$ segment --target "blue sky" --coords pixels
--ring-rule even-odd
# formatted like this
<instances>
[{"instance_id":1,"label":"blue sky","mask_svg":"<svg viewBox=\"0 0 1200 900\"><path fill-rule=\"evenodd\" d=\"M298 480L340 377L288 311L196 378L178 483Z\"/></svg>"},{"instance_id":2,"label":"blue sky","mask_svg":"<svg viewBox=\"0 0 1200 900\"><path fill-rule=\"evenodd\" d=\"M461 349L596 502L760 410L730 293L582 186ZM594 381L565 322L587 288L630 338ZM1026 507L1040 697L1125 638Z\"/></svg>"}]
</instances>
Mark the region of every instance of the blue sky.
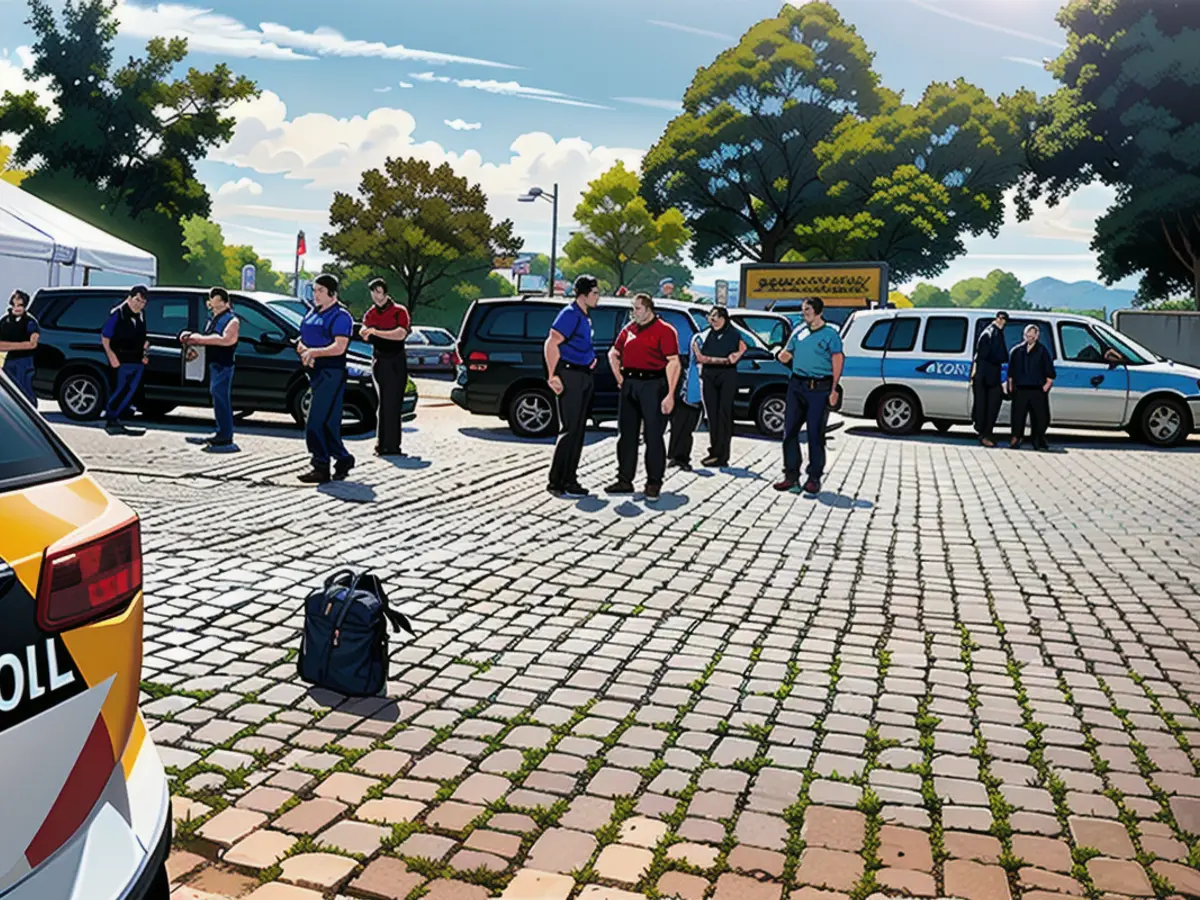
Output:
<instances>
[{"instance_id":1,"label":"blue sky","mask_svg":"<svg viewBox=\"0 0 1200 900\"><path fill-rule=\"evenodd\" d=\"M494 215L514 218L528 250L549 252L549 205L516 203L515 195L529 185L559 183L565 206L560 219L560 244L573 226L569 215L586 184L620 158L633 165L661 133L693 75L759 19L779 12L777 0L611 0L603 5L571 0L510 0L502 4L468 0L357 0L337 5L306 0L214 0L205 4L120 3L119 58L136 52L153 34L188 36L194 64L205 68L222 61L258 82L264 96L241 107L235 140L201 164L201 175L215 197L214 214L231 241L252 243L280 265L290 269L295 230L307 230L312 264L322 259L316 244L333 190L353 191L360 172L393 155L415 155L437 162L446 160L487 190ZM839 0L836 5L867 41L885 83L914 100L929 82L964 76L992 94L1028 87L1045 94L1056 86L1039 61L1058 52L1063 36L1054 19L1057 0ZM999 238L972 239L967 254L935 281L946 284L999 267L1015 271L1025 282L1046 274L1072 281L1097 277L1089 244L1092 223L1109 202L1105 190L1092 187L1056 210L1040 209L1033 222L1006 225ZM0 0L0 90L21 85L29 40L24 0ZM736 265L723 265L697 274L698 284L736 275Z\"/></svg>"}]
</instances>

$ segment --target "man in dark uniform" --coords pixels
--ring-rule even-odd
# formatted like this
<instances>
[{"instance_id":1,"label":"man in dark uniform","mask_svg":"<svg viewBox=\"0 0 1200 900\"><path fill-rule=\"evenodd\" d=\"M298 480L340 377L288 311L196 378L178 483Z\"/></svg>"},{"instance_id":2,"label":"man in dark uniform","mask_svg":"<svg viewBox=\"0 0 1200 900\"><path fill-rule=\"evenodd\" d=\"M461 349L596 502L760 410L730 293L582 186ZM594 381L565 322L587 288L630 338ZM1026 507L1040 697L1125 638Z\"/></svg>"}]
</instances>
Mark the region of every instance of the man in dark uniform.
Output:
<instances>
[{"instance_id":1,"label":"man in dark uniform","mask_svg":"<svg viewBox=\"0 0 1200 900\"><path fill-rule=\"evenodd\" d=\"M106 431L111 434L140 435L143 431L125 426L120 418L128 409L142 380L147 360L148 347L146 323L143 313L147 302L148 288L142 284L131 288L126 300L113 310L101 330L101 342L110 365L115 374L106 409Z\"/></svg>"},{"instance_id":2,"label":"man in dark uniform","mask_svg":"<svg viewBox=\"0 0 1200 900\"><path fill-rule=\"evenodd\" d=\"M379 403L375 453L379 456L402 456L402 409L408 378L405 342L411 328L411 320L407 309L393 300L387 293L388 287L384 279L376 278L369 285L373 305L365 314L360 336L373 346L372 371Z\"/></svg>"},{"instance_id":3,"label":"man in dark uniform","mask_svg":"<svg viewBox=\"0 0 1200 900\"><path fill-rule=\"evenodd\" d=\"M1011 448L1018 448L1023 440L1026 417L1032 417L1032 438L1035 450L1050 451L1045 435L1050 422L1049 395L1056 373L1049 351L1039 342L1040 330L1037 325L1029 324L1024 331L1024 342L1014 347L1009 359L1008 378L1008 389L1012 399L1012 425Z\"/></svg>"},{"instance_id":4,"label":"man in dark uniform","mask_svg":"<svg viewBox=\"0 0 1200 900\"><path fill-rule=\"evenodd\" d=\"M838 330L823 320L824 302L819 298L808 298L803 305L804 324L794 330L786 346L777 355L780 362L791 367L792 373L788 383L783 441L784 478L773 486L776 490L787 491L796 487L799 481L802 458L799 441L799 431L806 427L809 453L808 478L803 490L811 495L819 493L826 460L825 443L825 424L829 407L837 405L838 386L844 365L843 345Z\"/></svg>"},{"instance_id":5,"label":"man in dark uniform","mask_svg":"<svg viewBox=\"0 0 1200 900\"><path fill-rule=\"evenodd\" d=\"M240 321L232 310L232 302L227 291L221 287L212 287L209 292L208 305L211 315L202 335L186 331L179 336L185 350L192 345L205 347L216 430L214 435L197 440L211 449L232 452L238 449L233 441L232 387L234 375L235 354L239 337Z\"/></svg>"},{"instance_id":6,"label":"man in dark uniform","mask_svg":"<svg viewBox=\"0 0 1200 900\"><path fill-rule=\"evenodd\" d=\"M590 495L578 482L577 471L585 441L587 419L594 391L593 371L596 364L590 315L599 302L598 279L587 274L578 276L574 284L574 300L557 315L544 345L544 355L548 377L548 385L558 398L559 418L563 428L557 443L549 475L548 491L553 495L579 499Z\"/></svg>"},{"instance_id":7,"label":"man in dark uniform","mask_svg":"<svg viewBox=\"0 0 1200 900\"><path fill-rule=\"evenodd\" d=\"M6 355L2 370L36 408L36 396L33 389L34 357L39 338L39 326L37 320L28 313L29 297L25 292L16 289L11 296L7 313L0 321L0 351Z\"/></svg>"},{"instance_id":8,"label":"man in dark uniform","mask_svg":"<svg viewBox=\"0 0 1200 900\"><path fill-rule=\"evenodd\" d=\"M645 496L648 501L656 501L660 495L666 467L665 426L675 406L677 388L681 370L678 339L675 329L656 315L653 299L648 294L638 293L632 302L633 321L622 330L609 353L609 362L620 390L619 399L618 479L606 489L608 494L632 494L636 469L639 432L644 428L646 480Z\"/></svg>"},{"instance_id":9,"label":"man in dark uniform","mask_svg":"<svg viewBox=\"0 0 1200 900\"><path fill-rule=\"evenodd\" d=\"M1003 390L1002 367L1009 357L1004 331L1009 317L1007 312L1001 311L982 333L976 345L971 372L971 380L973 392L973 417L975 429L983 445L990 448L995 446L993 437L994 427L1000 411Z\"/></svg>"},{"instance_id":10,"label":"man in dark uniform","mask_svg":"<svg viewBox=\"0 0 1200 900\"><path fill-rule=\"evenodd\" d=\"M313 289L314 307L302 320L297 351L304 366L310 370L309 376L311 399L306 425L306 440L312 461L312 470L298 477L303 484L324 484L332 479L344 480L356 461L346 449L341 439L341 424L347 375L345 355L353 332L353 317L338 301L338 279L329 273L316 276ZM332 477L330 470L331 458L334 462Z\"/></svg>"}]
</instances>

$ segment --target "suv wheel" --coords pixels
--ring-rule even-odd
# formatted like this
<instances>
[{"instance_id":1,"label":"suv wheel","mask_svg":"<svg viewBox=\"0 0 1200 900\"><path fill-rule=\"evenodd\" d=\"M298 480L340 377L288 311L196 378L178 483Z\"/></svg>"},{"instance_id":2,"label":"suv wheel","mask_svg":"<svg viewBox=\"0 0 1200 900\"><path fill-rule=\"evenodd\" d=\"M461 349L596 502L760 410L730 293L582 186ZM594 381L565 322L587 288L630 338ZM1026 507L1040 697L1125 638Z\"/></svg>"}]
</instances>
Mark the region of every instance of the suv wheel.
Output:
<instances>
[{"instance_id":1,"label":"suv wheel","mask_svg":"<svg viewBox=\"0 0 1200 900\"><path fill-rule=\"evenodd\" d=\"M1188 414L1184 407L1174 399L1164 397L1152 399L1142 410L1138 422L1138 430L1143 440L1151 445L1163 447L1177 446L1187 439L1188 430Z\"/></svg>"},{"instance_id":2,"label":"suv wheel","mask_svg":"<svg viewBox=\"0 0 1200 900\"><path fill-rule=\"evenodd\" d=\"M783 393L774 393L764 398L758 405L755 411L755 420L758 430L765 436L778 439L783 435L786 412L786 399Z\"/></svg>"},{"instance_id":3,"label":"suv wheel","mask_svg":"<svg viewBox=\"0 0 1200 900\"><path fill-rule=\"evenodd\" d=\"M80 421L93 420L99 417L107 400L108 385L96 372L89 370L79 370L67 374L58 384L56 399L61 410L69 419Z\"/></svg>"},{"instance_id":4,"label":"suv wheel","mask_svg":"<svg viewBox=\"0 0 1200 900\"><path fill-rule=\"evenodd\" d=\"M915 432L921 425L921 416L918 404L913 395L900 391L889 391L878 399L876 418L878 427L887 434L906 435Z\"/></svg>"},{"instance_id":5,"label":"suv wheel","mask_svg":"<svg viewBox=\"0 0 1200 900\"><path fill-rule=\"evenodd\" d=\"M541 438L551 436L558 432L558 423L556 405L552 396L546 391L535 388L526 388L521 390L513 397L509 407L508 418L510 428L516 436L524 438Z\"/></svg>"}]
</instances>

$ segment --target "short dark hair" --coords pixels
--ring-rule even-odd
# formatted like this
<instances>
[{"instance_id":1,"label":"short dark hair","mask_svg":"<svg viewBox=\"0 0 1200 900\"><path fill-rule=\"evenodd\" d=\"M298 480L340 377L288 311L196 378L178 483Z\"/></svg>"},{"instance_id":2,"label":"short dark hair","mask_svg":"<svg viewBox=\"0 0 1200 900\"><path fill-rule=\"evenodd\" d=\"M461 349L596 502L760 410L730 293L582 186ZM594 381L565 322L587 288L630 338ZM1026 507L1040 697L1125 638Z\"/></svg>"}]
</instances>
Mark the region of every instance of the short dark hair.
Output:
<instances>
[{"instance_id":1,"label":"short dark hair","mask_svg":"<svg viewBox=\"0 0 1200 900\"><path fill-rule=\"evenodd\" d=\"M326 289L329 293L336 297L338 293L339 285L338 277L328 273L322 273L314 278L314 284L319 285Z\"/></svg>"},{"instance_id":2,"label":"short dark hair","mask_svg":"<svg viewBox=\"0 0 1200 900\"><path fill-rule=\"evenodd\" d=\"M141 283L130 288L128 296L140 296L144 299L148 297L149 288Z\"/></svg>"},{"instance_id":3,"label":"short dark hair","mask_svg":"<svg viewBox=\"0 0 1200 900\"><path fill-rule=\"evenodd\" d=\"M209 298L220 298L225 304L231 304L231 300L228 291L222 287L218 286L215 286L209 289Z\"/></svg>"},{"instance_id":4,"label":"short dark hair","mask_svg":"<svg viewBox=\"0 0 1200 900\"><path fill-rule=\"evenodd\" d=\"M809 297L804 300L803 303L809 305L817 316L822 314L825 307L824 301L818 297Z\"/></svg>"},{"instance_id":5,"label":"short dark hair","mask_svg":"<svg viewBox=\"0 0 1200 900\"><path fill-rule=\"evenodd\" d=\"M382 289L386 295L388 290L388 286L385 280L378 277L371 280L368 284L368 290L373 291L377 288Z\"/></svg>"},{"instance_id":6,"label":"short dark hair","mask_svg":"<svg viewBox=\"0 0 1200 900\"><path fill-rule=\"evenodd\" d=\"M25 292L19 289L13 291L8 304L10 310L13 308L17 300L20 300L27 309L31 301L29 295Z\"/></svg>"},{"instance_id":7,"label":"short dark hair","mask_svg":"<svg viewBox=\"0 0 1200 900\"><path fill-rule=\"evenodd\" d=\"M655 311L655 303L650 294L643 292L639 292L634 297L634 303L640 301L645 307L651 311Z\"/></svg>"},{"instance_id":8,"label":"short dark hair","mask_svg":"<svg viewBox=\"0 0 1200 900\"><path fill-rule=\"evenodd\" d=\"M996 313L996 318L1001 318L1008 322L1009 316L1008 312L1001 310Z\"/></svg>"},{"instance_id":9,"label":"short dark hair","mask_svg":"<svg viewBox=\"0 0 1200 900\"><path fill-rule=\"evenodd\" d=\"M711 313L716 315L727 322L731 319L727 307L718 305L712 308Z\"/></svg>"},{"instance_id":10,"label":"short dark hair","mask_svg":"<svg viewBox=\"0 0 1200 900\"><path fill-rule=\"evenodd\" d=\"M589 294L593 291L598 289L599 283L597 278L589 274L583 274L576 278L574 284L574 293L577 297Z\"/></svg>"}]
</instances>

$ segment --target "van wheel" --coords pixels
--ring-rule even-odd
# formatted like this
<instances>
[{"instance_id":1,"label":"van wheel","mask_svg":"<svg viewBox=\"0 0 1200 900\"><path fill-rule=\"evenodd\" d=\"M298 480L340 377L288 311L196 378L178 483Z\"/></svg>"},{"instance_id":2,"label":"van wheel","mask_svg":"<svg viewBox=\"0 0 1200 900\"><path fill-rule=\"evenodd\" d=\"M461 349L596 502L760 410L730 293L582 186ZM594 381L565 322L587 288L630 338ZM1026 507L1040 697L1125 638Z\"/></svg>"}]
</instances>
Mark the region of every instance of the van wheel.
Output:
<instances>
[{"instance_id":1,"label":"van wheel","mask_svg":"<svg viewBox=\"0 0 1200 900\"><path fill-rule=\"evenodd\" d=\"M901 391L889 391L880 397L877 406L876 418L878 427L887 434L906 435L915 432L921 424L921 415L918 403L911 394Z\"/></svg>"},{"instance_id":2,"label":"van wheel","mask_svg":"<svg viewBox=\"0 0 1200 900\"><path fill-rule=\"evenodd\" d=\"M1142 408L1138 421L1138 430L1143 440L1150 445L1162 447L1178 446L1186 440L1190 427L1189 414L1182 404L1171 398L1164 397L1152 399Z\"/></svg>"},{"instance_id":3,"label":"van wheel","mask_svg":"<svg viewBox=\"0 0 1200 900\"><path fill-rule=\"evenodd\" d=\"M949 432L953 424L951 421L942 419L936 419L932 421L937 431L944 434Z\"/></svg>"},{"instance_id":4,"label":"van wheel","mask_svg":"<svg viewBox=\"0 0 1200 900\"><path fill-rule=\"evenodd\" d=\"M508 419L511 431L518 437L527 438L542 438L556 435L559 429L556 406L553 398L548 392L535 388L527 388L519 391L513 398L509 407Z\"/></svg>"},{"instance_id":5,"label":"van wheel","mask_svg":"<svg viewBox=\"0 0 1200 900\"><path fill-rule=\"evenodd\" d=\"M786 413L786 399L783 393L773 393L762 399L755 410L755 423L761 434L768 437L778 439L783 436Z\"/></svg>"},{"instance_id":6,"label":"van wheel","mask_svg":"<svg viewBox=\"0 0 1200 900\"><path fill-rule=\"evenodd\" d=\"M68 374L60 380L56 393L56 400L62 412L67 418L78 421L98 419L107 401L108 384L96 372L89 370L78 370Z\"/></svg>"}]
</instances>

